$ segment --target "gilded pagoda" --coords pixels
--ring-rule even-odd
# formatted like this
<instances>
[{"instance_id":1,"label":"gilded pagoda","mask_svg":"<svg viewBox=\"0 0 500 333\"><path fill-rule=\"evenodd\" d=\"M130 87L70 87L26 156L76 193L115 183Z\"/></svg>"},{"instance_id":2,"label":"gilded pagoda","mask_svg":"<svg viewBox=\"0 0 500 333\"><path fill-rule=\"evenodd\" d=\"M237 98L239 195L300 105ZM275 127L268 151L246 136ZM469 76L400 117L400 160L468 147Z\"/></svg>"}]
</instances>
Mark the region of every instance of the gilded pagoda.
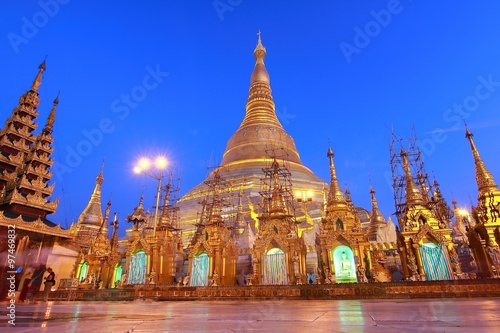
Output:
<instances>
[{"instance_id":1,"label":"gilded pagoda","mask_svg":"<svg viewBox=\"0 0 500 333\"><path fill-rule=\"evenodd\" d=\"M499 277L500 267L500 191L493 177L480 156L477 148L474 142L472 132L466 127L466 137L470 144L474 161L476 174L475 176L478 189L477 205L472 209L473 219L467 221L467 230L466 234L474 257L478 277Z\"/></svg>"}]
</instances>

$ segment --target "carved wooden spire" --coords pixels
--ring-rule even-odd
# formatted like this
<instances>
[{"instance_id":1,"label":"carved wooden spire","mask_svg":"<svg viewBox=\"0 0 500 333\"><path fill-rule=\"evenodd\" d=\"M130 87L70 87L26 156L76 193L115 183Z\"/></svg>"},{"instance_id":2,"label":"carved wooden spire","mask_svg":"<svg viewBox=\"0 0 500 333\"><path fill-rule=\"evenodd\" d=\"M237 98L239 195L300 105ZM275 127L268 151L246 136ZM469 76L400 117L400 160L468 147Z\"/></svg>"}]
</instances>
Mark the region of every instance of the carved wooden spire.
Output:
<instances>
[{"instance_id":1,"label":"carved wooden spire","mask_svg":"<svg viewBox=\"0 0 500 333\"><path fill-rule=\"evenodd\" d=\"M53 163L51 156L53 149L50 145L54 142L51 134L55 116L55 105L50 114L45 127L39 135L33 134L38 125L35 121L38 114L39 97L37 90L41 82L42 74L45 68L45 60L39 67L38 73L31 88L21 96L18 104L6 122L4 127L0 132L0 187L2 195L0 197L0 209L9 210L16 213L37 218L40 217L44 218L49 214L55 212L58 202L49 200L54 188L54 184L49 185L52 175L49 169Z\"/></svg>"},{"instance_id":2,"label":"carved wooden spire","mask_svg":"<svg viewBox=\"0 0 500 333\"><path fill-rule=\"evenodd\" d=\"M42 75L46 68L46 61L44 58L44 61L38 66L39 70L33 82L31 89L32 91L37 92L42 80Z\"/></svg>"}]
</instances>

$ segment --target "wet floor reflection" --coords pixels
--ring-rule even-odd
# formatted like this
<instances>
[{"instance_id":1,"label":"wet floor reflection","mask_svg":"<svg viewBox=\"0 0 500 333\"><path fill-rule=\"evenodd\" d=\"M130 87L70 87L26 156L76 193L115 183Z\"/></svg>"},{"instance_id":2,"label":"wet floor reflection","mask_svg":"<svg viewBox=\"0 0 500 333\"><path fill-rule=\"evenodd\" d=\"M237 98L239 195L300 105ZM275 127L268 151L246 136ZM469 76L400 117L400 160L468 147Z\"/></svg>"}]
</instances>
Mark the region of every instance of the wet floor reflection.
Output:
<instances>
[{"instance_id":1,"label":"wet floor reflection","mask_svg":"<svg viewBox=\"0 0 500 333\"><path fill-rule=\"evenodd\" d=\"M500 305L500 299L430 299L428 300L369 300L283 301L279 300L259 301L220 301L216 302L204 301L149 302L145 301L123 302L53 302L24 305L18 309L17 315L16 328L23 328L23 332L166 332L172 331L191 332L234 331L239 332L302 332L310 330L317 332L444 332L466 332L472 330L476 332L493 332L500 326L500 315L497 310ZM8 324L4 321L0 326L0 332Z\"/></svg>"}]
</instances>

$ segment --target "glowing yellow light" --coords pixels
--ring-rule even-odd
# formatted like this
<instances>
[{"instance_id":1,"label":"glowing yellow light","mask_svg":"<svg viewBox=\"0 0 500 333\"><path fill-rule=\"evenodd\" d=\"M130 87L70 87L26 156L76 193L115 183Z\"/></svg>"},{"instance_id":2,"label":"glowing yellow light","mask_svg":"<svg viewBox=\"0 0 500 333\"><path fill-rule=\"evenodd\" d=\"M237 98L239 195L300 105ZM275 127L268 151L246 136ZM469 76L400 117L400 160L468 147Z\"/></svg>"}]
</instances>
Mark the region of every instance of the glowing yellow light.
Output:
<instances>
[{"instance_id":1,"label":"glowing yellow light","mask_svg":"<svg viewBox=\"0 0 500 333\"><path fill-rule=\"evenodd\" d=\"M465 209L459 209L458 211L459 215L463 216L467 216L468 214L467 210Z\"/></svg>"},{"instance_id":2,"label":"glowing yellow light","mask_svg":"<svg viewBox=\"0 0 500 333\"><path fill-rule=\"evenodd\" d=\"M308 191L307 193L307 197L310 198L312 198L312 191Z\"/></svg>"},{"instance_id":3,"label":"glowing yellow light","mask_svg":"<svg viewBox=\"0 0 500 333\"><path fill-rule=\"evenodd\" d=\"M155 162L157 167L160 169L162 169L166 167L167 165L167 159L163 157L158 157Z\"/></svg>"},{"instance_id":4,"label":"glowing yellow light","mask_svg":"<svg viewBox=\"0 0 500 333\"><path fill-rule=\"evenodd\" d=\"M137 167L134 167L133 171L136 173L141 173L142 171L142 170L139 166L135 166Z\"/></svg>"},{"instance_id":5,"label":"glowing yellow light","mask_svg":"<svg viewBox=\"0 0 500 333\"><path fill-rule=\"evenodd\" d=\"M146 158L142 158L139 162L139 166L143 169L148 169L150 165L150 161Z\"/></svg>"}]
</instances>

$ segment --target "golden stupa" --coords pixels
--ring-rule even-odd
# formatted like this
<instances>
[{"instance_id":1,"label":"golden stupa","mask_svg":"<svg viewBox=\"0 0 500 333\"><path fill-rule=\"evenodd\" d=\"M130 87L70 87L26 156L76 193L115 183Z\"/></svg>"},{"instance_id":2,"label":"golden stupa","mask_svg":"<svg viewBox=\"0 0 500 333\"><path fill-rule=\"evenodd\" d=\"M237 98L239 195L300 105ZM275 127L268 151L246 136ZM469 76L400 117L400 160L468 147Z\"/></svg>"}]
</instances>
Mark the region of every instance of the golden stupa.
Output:
<instances>
[{"instance_id":1,"label":"golden stupa","mask_svg":"<svg viewBox=\"0 0 500 333\"><path fill-rule=\"evenodd\" d=\"M242 234L248 223L254 230L258 228L258 221L257 217L260 213L262 182L264 175L263 168L269 167L275 158L288 168L291 175L290 180L294 197L302 200L302 204L295 200L297 221L305 224L312 219L319 222L324 203L326 183L315 175L312 171L302 164L293 139L284 129L277 117L275 110L275 106L271 92L270 79L264 63L266 49L263 45L259 34L257 45L254 51L255 61L255 66L250 79L250 86L245 115L239 127L228 141L218 172L228 185L222 190L228 203L224 209L225 217L234 219L236 215L245 217L235 226ZM195 224L199 222L203 199L211 196L209 188L204 181L187 192L178 202L180 210L179 227L183 229L183 237L186 241L190 239L195 230ZM211 179L213 175L209 175L206 180ZM302 193L297 197L298 192Z\"/></svg>"}]
</instances>

